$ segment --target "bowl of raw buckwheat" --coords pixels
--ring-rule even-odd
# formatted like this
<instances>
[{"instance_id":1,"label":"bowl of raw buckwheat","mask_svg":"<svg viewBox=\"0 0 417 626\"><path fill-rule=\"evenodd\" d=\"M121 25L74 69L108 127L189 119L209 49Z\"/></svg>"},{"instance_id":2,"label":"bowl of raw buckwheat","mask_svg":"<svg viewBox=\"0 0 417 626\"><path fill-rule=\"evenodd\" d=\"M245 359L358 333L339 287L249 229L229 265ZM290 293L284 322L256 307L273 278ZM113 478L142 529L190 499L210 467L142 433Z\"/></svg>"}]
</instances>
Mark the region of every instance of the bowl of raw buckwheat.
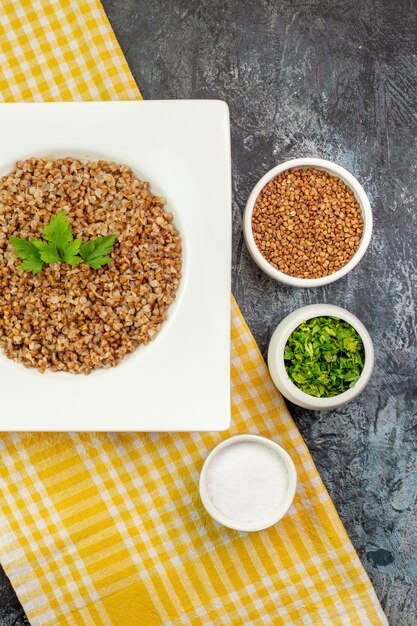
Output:
<instances>
[{"instance_id":1,"label":"bowl of raw buckwheat","mask_svg":"<svg viewBox=\"0 0 417 626\"><path fill-rule=\"evenodd\" d=\"M362 258L369 244L372 231L372 212L368 198L362 186L352 174L342 167L330 161L314 158L301 158L287 161L273 168L260 179L253 189L246 204L243 227L246 244L253 259L263 271L279 282L296 287L316 287L336 281L354 268Z\"/></svg>"}]
</instances>

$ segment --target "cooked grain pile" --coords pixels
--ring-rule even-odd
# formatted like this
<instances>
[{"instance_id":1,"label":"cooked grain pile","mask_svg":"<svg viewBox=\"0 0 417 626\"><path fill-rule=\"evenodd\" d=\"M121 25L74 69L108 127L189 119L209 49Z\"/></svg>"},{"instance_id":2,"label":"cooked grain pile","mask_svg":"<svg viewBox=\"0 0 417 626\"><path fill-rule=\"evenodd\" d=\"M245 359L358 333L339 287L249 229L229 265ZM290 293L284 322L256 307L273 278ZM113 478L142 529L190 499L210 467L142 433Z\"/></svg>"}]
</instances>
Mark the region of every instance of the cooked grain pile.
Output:
<instances>
[{"instance_id":1,"label":"cooked grain pile","mask_svg":"<svg viewBox=\"0 0 417 626\"><path fill-rule=\"evenodd\" d=\"M0 180L0 343L8 357L31 367L88 374L94 369L112 367L141 344L146 344L155 337L166 317L166 311L175 298L181 275L181 241L170 214L164 210L165 200L152 194L149 183L138 180L127 166L105 161L93 162L75 159L33 158L17 162L15 171ZM42 229L58 211L66 211L75 236L86 239L113 234L118 234L111 254L112 262L95 270L84 263L76 267L65 264L45 265L37 276L19 268L20 264L9 241L11 236L27 239L42 236Z\"/></svg>"}]
</instances>

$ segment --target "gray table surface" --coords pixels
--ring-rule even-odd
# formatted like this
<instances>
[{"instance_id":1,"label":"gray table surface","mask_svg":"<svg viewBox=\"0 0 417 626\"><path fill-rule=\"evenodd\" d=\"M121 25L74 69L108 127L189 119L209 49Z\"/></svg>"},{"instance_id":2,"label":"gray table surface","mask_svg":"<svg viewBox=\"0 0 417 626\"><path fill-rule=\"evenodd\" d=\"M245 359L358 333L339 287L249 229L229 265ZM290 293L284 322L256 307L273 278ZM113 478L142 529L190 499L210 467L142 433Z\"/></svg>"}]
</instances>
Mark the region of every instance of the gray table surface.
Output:
<instances>
[{"instance_id":1,"label":"gray table surface","mask_svg":"<svg viewBox=\"0 0 417 626\"><path fill-rule=\"evenodd\" d=\"M375 341L376 371L364 394L344 408L321 414L290 408L346 528L373 583L391 625L405 626L417 624L417 401L416 375L417 213L416 122L417 28L415 0L363 0L354 3L329 0L159 0L104 0L104 6L144 98L220 98L229 104L231 116L233 179L233 292L264 355L274 327L287 313L302 305L320 302L334 303L350 310L364 322ZM259 177L277 163L297 156L321 156L347 167L364 185L374 210L375 226L371 246L359 266L345 278L326 287L313 290L296 290L277 285L253 264L243 242L240 219L248 193ZM0 581L0 625L7 626L27 624L26 618L5 576Z\"/></svg>"}]
</instances>

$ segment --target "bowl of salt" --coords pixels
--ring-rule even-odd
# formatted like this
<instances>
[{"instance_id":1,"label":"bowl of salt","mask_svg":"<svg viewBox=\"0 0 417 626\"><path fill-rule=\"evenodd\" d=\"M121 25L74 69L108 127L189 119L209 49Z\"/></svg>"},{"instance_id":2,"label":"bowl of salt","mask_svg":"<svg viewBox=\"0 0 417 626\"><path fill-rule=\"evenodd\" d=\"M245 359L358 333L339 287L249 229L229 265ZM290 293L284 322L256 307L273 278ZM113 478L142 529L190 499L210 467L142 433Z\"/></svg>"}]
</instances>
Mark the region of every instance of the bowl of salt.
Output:
<instances>
[{"instance_id":1,"label":"bowl of salt","mask_svg":"<svg viewBox=\"0 0 417 626\"><path fill-rule=\"evenodd\" d=\"M208 513L217 521L228 528L246 532L263 530L275 524L288 512L295 495L297 480L296 470L293 461L286 451L273 441L257 435L244 434L228 438L211 451L202 468L199 485L201 500Z\"/></svg>"}]
</instances>

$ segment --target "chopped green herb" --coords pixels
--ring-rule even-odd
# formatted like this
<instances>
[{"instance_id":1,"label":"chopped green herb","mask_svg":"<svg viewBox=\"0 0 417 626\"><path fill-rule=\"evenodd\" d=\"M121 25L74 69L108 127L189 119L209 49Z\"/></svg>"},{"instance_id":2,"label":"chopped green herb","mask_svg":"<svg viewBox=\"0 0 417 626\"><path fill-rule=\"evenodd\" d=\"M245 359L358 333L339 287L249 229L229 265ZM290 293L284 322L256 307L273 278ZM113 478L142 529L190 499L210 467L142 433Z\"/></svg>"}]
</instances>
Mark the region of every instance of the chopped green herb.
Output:
<instances>
[{"instance_id":1,"label":"chopped green herb","mask_svg":"<svg viewBox=\"0 0 417 626\"><path fill-rule=\"evenodd\" d=\"M43 229L44 240L39 240L32 238L28 241L15 237L11 237L10 241L18 257L22 259L21 269L27 270L35 274L40 272L44 263L67 263L74 266L84 262L94 269L96 269L112 261L111 257L107 256L113 246L117 235L111 235L97 238L82 244L81 237L74 240L72 229L65 211L59 211Z\"/></svg>"},{"instance_id":2,"label":"chopped green herb","mask_svg":"<svg viewBox=\"0 0 417 626\"><path fill-rule=\"evenodd\" d=\"M332 397L342 393L355 385L363 370L365 357L363 343L357 331L347 322L335 317L316 317L301 323L291 334L287 342L284 352L285 367L290 378L303 392L316 397Z\"/></svg>"}]
</instances>

